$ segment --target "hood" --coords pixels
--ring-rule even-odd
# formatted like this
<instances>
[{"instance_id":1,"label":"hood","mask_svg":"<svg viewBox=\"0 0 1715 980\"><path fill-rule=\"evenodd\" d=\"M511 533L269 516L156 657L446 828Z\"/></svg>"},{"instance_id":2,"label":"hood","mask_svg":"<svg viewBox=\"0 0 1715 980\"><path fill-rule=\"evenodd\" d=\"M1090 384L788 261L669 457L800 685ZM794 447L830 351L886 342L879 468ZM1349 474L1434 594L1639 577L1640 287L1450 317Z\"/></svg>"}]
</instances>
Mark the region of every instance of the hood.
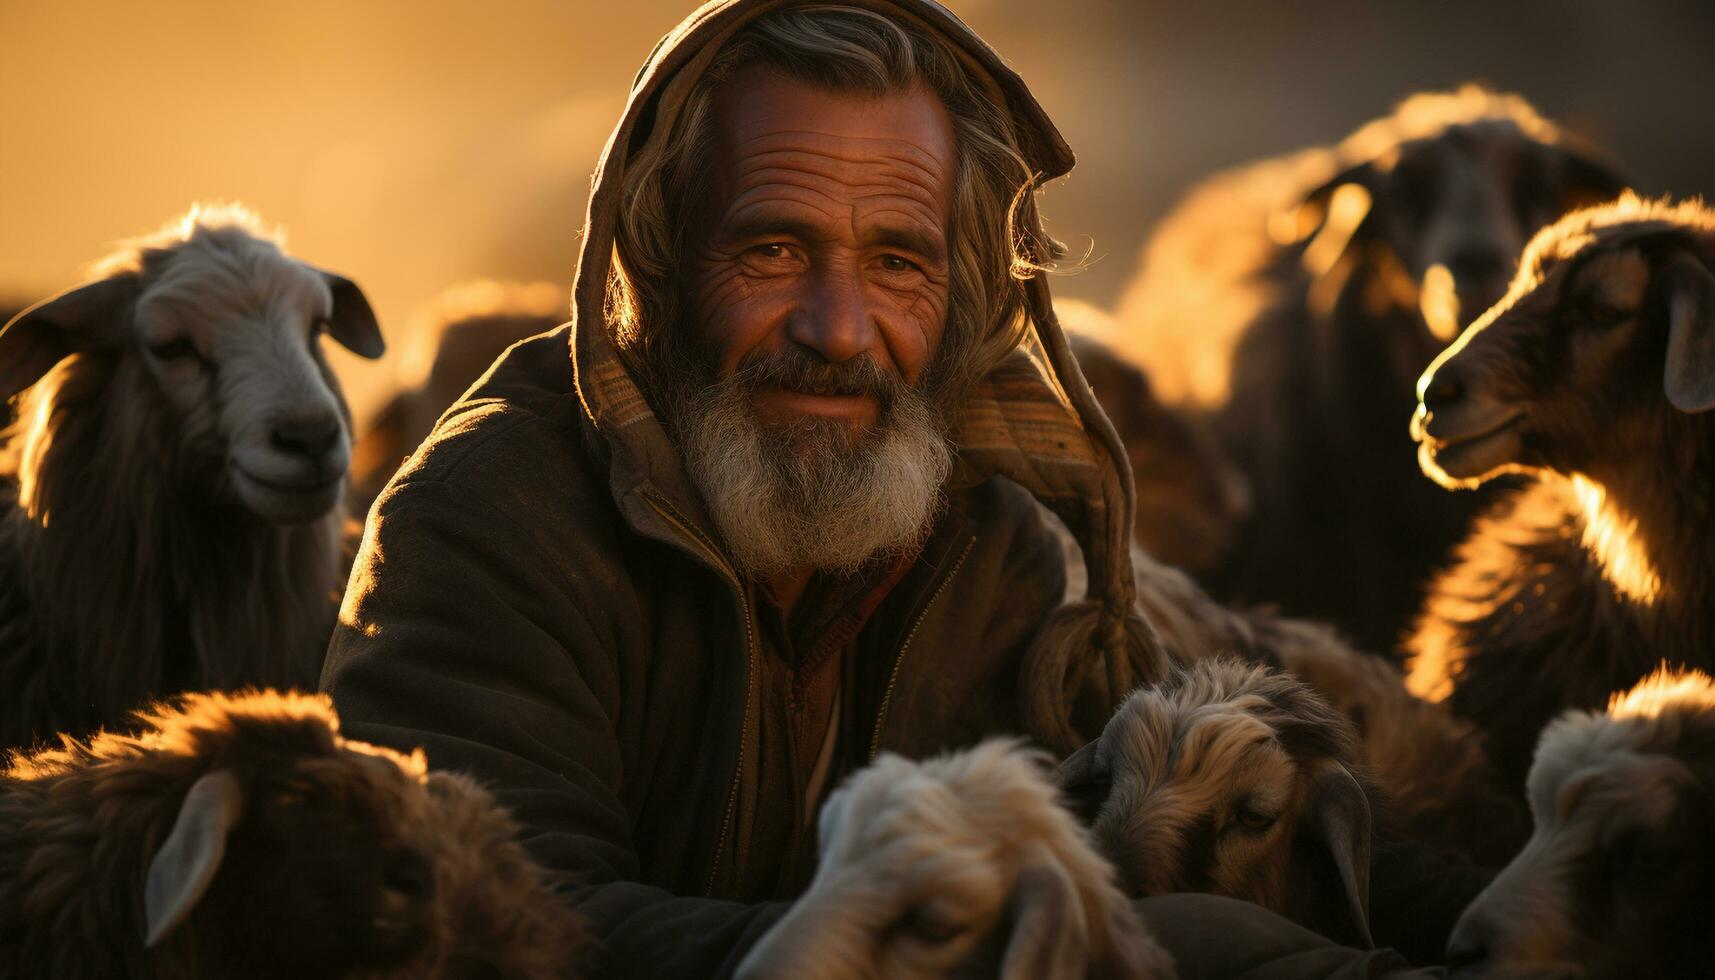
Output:
<instances>
[{"instance_id":1,"label":"hood","mask_svg":"<svg viewBox=\"0 0 1715 980\"><path fill-rule=\"evenodd\" d=\"M1054 313L1046 275L1039 273L1026 283L1029 329L1022 344L979 383L956 426L957 462L950 491L1000 475L1027 489L1065 522L1082 545L1090 585L1085 601L1066 606L1049 619L1022 666L1021 686L1032 737L1066 752L1099 732L1113 706L1133 687L1161 676L1167 663L1151 628L1136 614L1129 545L1133 506L1132 476L1118 437L1084 380ZM612 261L627 163L652 141L669 133L680 108L727 38L761 15L805 0L718 0L702 6L659 42L634 80L629 101L595 172L572 296L574 382L588 425L609 460L611 489L621 509L634 522L659 523L647 498L669 504L705 551L715 536L672 443L624 362L604 316L605 290ZM1044 182L1067 174L1075 163L1071 151L1019 76L952 12L931 0L846 0L920 27L944 41L982 81L989 94L1013 119L1025 158Z\"/></svg>"}]
</instances>

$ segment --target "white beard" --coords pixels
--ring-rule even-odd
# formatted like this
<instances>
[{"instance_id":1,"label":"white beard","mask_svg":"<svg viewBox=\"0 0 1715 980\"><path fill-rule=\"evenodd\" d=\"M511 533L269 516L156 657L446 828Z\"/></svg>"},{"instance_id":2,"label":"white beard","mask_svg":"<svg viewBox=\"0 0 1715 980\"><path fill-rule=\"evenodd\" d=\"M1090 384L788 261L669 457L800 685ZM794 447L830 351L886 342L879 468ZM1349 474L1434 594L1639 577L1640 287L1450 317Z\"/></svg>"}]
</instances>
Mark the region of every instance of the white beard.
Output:
<instances>
[{"instance_id":1,"label":"white beard","mask_svg":"<svg viewBox=\"0 0 1715 980\"><path fill-rule=\"evenodd\" d=\"M756 417L748 388L729 380L717 383L685 400L677 428L689 474L701 492L733 559L744 573L758 578L798 567L848 573L874 558L907 553L921 544L942 504L942 488L951 470L953 454L930 403L915 391L903 390L888 404L874 428L851 440L841 422L810 418L785 427L764 427Z\"/></svg>"}]
</instances>

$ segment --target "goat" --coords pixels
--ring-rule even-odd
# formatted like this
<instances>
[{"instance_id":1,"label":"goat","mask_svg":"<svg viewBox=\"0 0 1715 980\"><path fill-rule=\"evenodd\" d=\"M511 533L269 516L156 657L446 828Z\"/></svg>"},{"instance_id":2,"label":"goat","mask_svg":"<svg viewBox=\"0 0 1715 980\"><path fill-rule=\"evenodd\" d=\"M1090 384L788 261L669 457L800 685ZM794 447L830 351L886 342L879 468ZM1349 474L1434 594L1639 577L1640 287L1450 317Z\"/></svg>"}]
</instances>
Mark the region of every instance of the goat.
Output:
<instances>
[{"instance_id":1,"label":"goat","mask_svg":"<svg viewBox=\"0 0 1715 980\"><path fill-rule=\"evenodd\" d=\"M1057 777L1073 808L1089 822L1098 850L1113 861L1127 893L1142 896L1182 891L1204 891L1253 901L1340 941L1371 947L1368 886L1372 795L1354 771L1357 748L1350 726L1305 686L1287 675L1231 658L1211 658L1182 669L1161 684L1134 692L1118 709L1100 736L1065 759Z\"/></svg>"},{"instance_id":2,"label":"goat","mask_svg":"<svg viewBox=\"0 0 1715 980\"><path fill-rule=\"evenodd\" d=\"M1541 727L1566 708L1594 709L1654 670L1658 663L1707 669L1715 665L1715 546L1715 351L1715 212L1694 202L1678 205L1629 197L1568 216L1532 240L1508 296L1472 325L1423 375L1414 426L1424 472L1448 489L1475 486L1504 473L1529 473L1537 482L1505 498L1473 528L1455 563L1435 580L1415 631L1406 644L1412 689L1475 721L1511 786L1521 786Z\"/></svg>"},{"instance_id":3,"label":"goat","mask_svg":"<svg viewBox=\"0 0 1715 980\"><path fill-rule=\"evenodd\" d=\"M1007 740L991 739L965 751L916 763L885 753L828 797L819 818L820 862L809 889L755 945L736 972L744 980L772 977L814 978L1026 977L1056 980L1089 977L1172 978L1174 968L1112 882L1112 870L1091 848L1074 818L1057 803L1044 758Z\"/></svg>"},{"instance_id":4,"label":"goat","mask_svg":"<svg viewBox=\"0 0 1715 980\"><path fill-rule=\"evenodd\" d=\"M1155 627L1172 660L1183 667L1219 655L1237 655L1246 661L1286 670L1311 687L1351 724L1357 735L1362 763L1387 802L1390 819L1402 838L1429 843L1454 858L1496 868L1512 857L1528 835L1528 818L1487 757L1481 736L1469 721L1454 716L1447 706L1413 695L1397 664L1355 648L1334 630L1322 624L1278 616L1265 609L1232 610L1214 601L1182 572L1161 563L1134 547L1131 554L1139 610ZM1083 595L1083 566L1076 540L1046 513L1043 522L1060 536L1068 579L1067 602Z\"/></svg>"},{"instance_id":5,"label":"goat","mask_svg":"<svg viewBox=\"0 0 1715 980\"><path fill-rule=\"evenodd\" d=\"M1109 345L1113 324L1105 312L1079 301L1058 300L1054 306L1079 367L1123 441L1133 474L1135 491L1134 541L1152 556L1170 565L1195 572L1206 571L1223 555L1250 505L1245 479L1210 435L1190 417L1163 404L1155 395L1146 372Z\"/></svg>"},{"instance_id":6,"label":"goat","mask_svg":"<svg viewBox=\"0 0 1715 980\"><path fill-rule=\"evenodd\" d=\"M0 328L0 402L16 396L17 417L0 446L0 686L0 746L21 746L57 731L84 732L121 723L129 709L148 697L185 689L263 684L314 686L344 582L342 491L349 452L349 418L345 400L319 346L323 333L362 356L376 358L385 348L373 312L355 283L288 257L247 210L196 208L164 232L126 244L96 267L96 280L32 306Z\"/></svg>"},{"instance_id":7,"label":"goat","mask_svg":"<svg viewBox=\"0 0 1715 980\"><path fill-rule=\"evenodd\" d=\"M1611 198L1625 182L1578 142L1543 119L1521 98L1468 86L1455 93L1415 95L1331 149L1315 148L1218 175L1196 189L1161 223L1119 308L1122 352L1144 363L1164 400L1198 414L1248 479L1255 504L1222 563L1201 580L1220 600L1276 603L1286 614L1332 622L1366 650L1394 649L1425 581L1463 531L1479 501L1436 494L1420 479L1402 427L1412 408L1414 379L1470 315L1487 307L1503 290L1513 257L1529 234L1573 207Z\"/></svg>"},{"instance_id":8,"label":"goat","mask_svg":"<svg viewBox=\"0 0 1715 980\"><path fill-rule=\"evenodd\" d=\"M1662 669L1613 699L1606 712L1569 710L1543 732L1529 776L1529 796L1537 826L1527 846L1465 912L1448 947L1448 962L1456 979L1577 976L1586 980L1707 975L1715 955L1715 934L1708 929L1708 911L1715 903L1715 681L1705 674Z\"/></svg>"},{"instance_id":9,"label":"goat","mask_svg":"<svg viewBox=\"0 0 1715 980\"><path fill-rule=\"evenodd\" d=\"M525 284L479 280L450 287L437 297L426 323L413 331L401 367L406 383L374 414L352 448L352 483L346 500L351 514L365 515L402 462L426 438L438 420L511 344L553 328L565 319L565 289L545 281Z\"/></svg>"},{"instance_id":10,"label":"goat","mask_svg":"<svg viewBox=\"0 0 1715 980\"><path fill-rule=\"evenodd\" d=\"M462 776L426 772L424 758L343 739L327 697L266 692L200 693L141 712L138 735L110 733L17 755L0 778L0 977L111 978L386 978L564 977L586 931L581 919L549 890L550 882L515 841L517 827L484 790Z\"/></svg>"}]
</instances>

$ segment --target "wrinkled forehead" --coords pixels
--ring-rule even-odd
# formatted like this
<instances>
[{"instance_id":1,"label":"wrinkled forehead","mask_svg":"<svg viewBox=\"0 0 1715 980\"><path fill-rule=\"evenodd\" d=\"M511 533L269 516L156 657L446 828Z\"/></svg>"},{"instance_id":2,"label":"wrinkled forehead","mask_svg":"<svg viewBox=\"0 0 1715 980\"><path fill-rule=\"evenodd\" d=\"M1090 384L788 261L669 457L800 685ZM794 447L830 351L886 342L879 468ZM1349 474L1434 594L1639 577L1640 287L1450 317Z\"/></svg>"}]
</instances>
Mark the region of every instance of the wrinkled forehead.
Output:
<instances>
[{"instance_id":1,"label":"wrinkled forehead","mask_svg":"<svg viewBox=\"0 0 1715 980\"><path fill-rule=\"evenodd\" d=\"M798 203L813 209L856 205L940 224L946 218L956 157L952 121L943 104L928 88L920 87L878 95L832 91L759 66L740 71L725 83L713 106L715 158L723 190L738 203Z\"/></svg>"},{"instance_id":2,"label":"wrinkled forehead","mask_svg":"<svg viewBox=\"0 0 1715 980\"><path fill-rule=\"evenodd\" d=\"M321 274L289 258L267 243L253 243L238 249L201 248L193 241L172 254L151 275L138 307L139 319L151 323L172 322L211 328L239 319L295 325L307 329L312 321L332 315L332 293Z\"/></svg>"}]
</instances>

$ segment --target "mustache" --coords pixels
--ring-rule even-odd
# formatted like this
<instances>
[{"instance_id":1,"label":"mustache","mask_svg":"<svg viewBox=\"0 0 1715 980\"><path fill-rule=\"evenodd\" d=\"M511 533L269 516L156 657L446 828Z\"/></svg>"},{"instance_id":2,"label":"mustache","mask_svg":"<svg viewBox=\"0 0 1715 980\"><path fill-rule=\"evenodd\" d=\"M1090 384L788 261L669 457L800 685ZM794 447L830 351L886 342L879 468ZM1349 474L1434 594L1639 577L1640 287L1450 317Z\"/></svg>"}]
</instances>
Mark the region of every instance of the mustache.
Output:
<instances>
[{"instance_id":1,"label":"mustache","mask_svg":"<svg viewBox=\"0 0 1715 980\"><path fill-rule=\"evenodd\" d=\"M844 362L830 362L800 347L790 346L779 349L748 354L740 360L730 382L750 391L770 386L801 393L828 396L872 396L884 410L913 390L900 376L881 367L872 355L865 353Z\"/></svg>"}]
</instances>

